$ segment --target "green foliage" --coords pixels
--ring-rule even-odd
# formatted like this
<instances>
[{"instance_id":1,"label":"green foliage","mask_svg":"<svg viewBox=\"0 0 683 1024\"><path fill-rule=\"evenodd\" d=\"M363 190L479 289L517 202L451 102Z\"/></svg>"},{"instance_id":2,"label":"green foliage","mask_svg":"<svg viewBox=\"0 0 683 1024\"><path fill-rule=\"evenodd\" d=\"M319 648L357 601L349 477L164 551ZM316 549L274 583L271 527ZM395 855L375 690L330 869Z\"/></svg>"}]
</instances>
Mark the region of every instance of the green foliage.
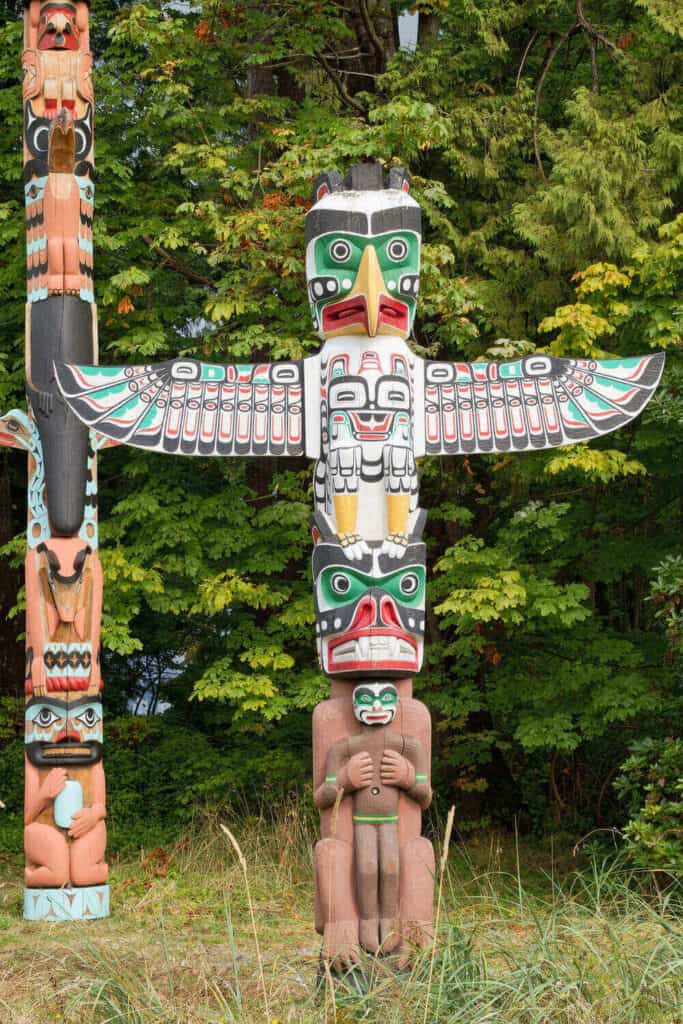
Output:
<instances>
[{"instance_id":1,"label":"green foliage","mask_svg":"<svg viewBox=\"0 0 683 1024\"><path fill-rule=\"evenodd\" d=\"M373 9L382 45L371 46L352 6L309 0L295 5L94 1L91 6L96 69L96 151L99 176L95 225L96 280L102 363L141 362L182 354L219 362L299 358L317 350L304 290L304 216L315 174L371 157L408 166L424 216L424 260L414 348L429 357L510 359L542 346L552 354L595 357L667 349L667 369L661 392L634 426L590 446L547 453L425 460L421 470L431 576L426 665L415 687L435 715L435 767L443 800L457 799L462 822L525 815L537 825L591 826L600 816L602 795L633 739L668 731L683 702L670 620L681 541L683 414L683 221L676 213L683 185L681 42L675 7L668 0L592 1L579 24L575 4L446 1L418 6L437 21L413 49L395 50L391 25L399 5L380 0ZM220 749L222 785L229 789L244 765L305 735L287 769L299 775L311 708L330 688L316 666L309 565L310 467L304 461L175 459L121 448L101 453L99 465L102 554L106 577L103 631L106 701L121 716L151 688L154 706L169 702L196 740L178 737L178 764L191 765L189 791ZM0 394L3 410L23 402L23 225L21 176L20 23L9 19L0 31L0 179L4 187L0 209ZM9 537L22 529L24 481L21 457L11 454ZM106 726L109 785L129 769L115 760L129 741ZM173 803L182 793L181 769L169 764L177 789L147 792L149 802ZM150 725L149 749L161 749L165 725ZM130 788L129 826L143 808Z\"/></svg>"},{"instance_id":2,"label":"green foliage","mask_svg":"<svg viewBox=\"0 0 683 1024\"><path fill-rule=\"evenodd\" d=\"M646 738L632 745L630 757L623 764L614 786L627 807L630 819L624 831L626 849L636 865L648 871L665 872L675 878L683 876L683 740L670 737L656 739Z\"/></svg>"}]
</instances>

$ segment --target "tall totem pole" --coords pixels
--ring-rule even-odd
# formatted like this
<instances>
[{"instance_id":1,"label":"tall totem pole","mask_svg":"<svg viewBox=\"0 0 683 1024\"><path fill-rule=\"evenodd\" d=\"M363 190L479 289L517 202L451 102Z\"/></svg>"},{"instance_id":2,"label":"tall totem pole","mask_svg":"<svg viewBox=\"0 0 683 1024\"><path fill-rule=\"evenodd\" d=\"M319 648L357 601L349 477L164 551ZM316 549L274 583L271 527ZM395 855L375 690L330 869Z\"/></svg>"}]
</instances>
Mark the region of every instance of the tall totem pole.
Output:
<instances>
[{"instance_id":1,"label":"tall totem pole","mask_svg":"<svg viewBox=\"0 0 683 1024\"><path fill-rule=\"evenodd\" d=\"M98 367L93 286L93 97L87 2L27 0L25 14L24 87L24 166L27 242L26 368L28 412L13 411L0 420L0 443L29 453L26 658L25 917L35 920L103 917L108 911L99 631L102 602L102 573L97 553L96 450L123 443L159 452L212 456L308 456L314 459L313 578L319 660L331 683L330 697L314 709L314 799L320 811L322 836L316 847L316 926L323 936L323 954L337 970L352 966L360 951L398 954L403 962L431 940L434 863L432 844L421 835L421 813L430 803L431 724L428 710L412 696L412 678L421 669L425 620L425 512L419 508L416 460L419 456L536 450L587 440L623 426L642 410L661 378L663 355L597 361L560 359L541 354L506 363L424 362L409 347L419 287L421 218L404 170L370 163L319 176L306 222L306 268L313 323L323 343L319 354L298 362L217 365L182 358L151 366Z\"/></svg>"},{"instance_id":2,"label":"tall totem pole","mask_svg":"<svg viewBox=\"0 0 683 1024\"><path fill-rule=\"evenodd\" d=\"M316 926L323 936L323 954L338 970L349 966L365 951L397 954L402 962L431 939L434 861L431 843L421 835L421 811L430 804L430 716L425 706L412 697L412 679L421 668L425 617L425 513L418 507L418 456L536 450L588 440L624 425L641 411L657 385L663 366L663 355L597 361L560 359L540 353L508 363L425 362L408 347L419 289L421 218L404 170L371 163L352 167L344 179L336 171L320 175L314 186L314 202L306 218L306 270L313 323L323 342L320 353L305 360L270 364L214 365L183 358L156 365L110 368L87 365L57 365L61 393L81 421L109 441L167 453L211 456L308 456L314 459L313 576L319 660L331 683L331 696L316 707L313 718L314 798L320 811L322 837L316 848Z\"/></svg>"},{"instance_id":3,"label":"tall totem pole","mask_svg":"<svg viewBox=\"0 0 683 1024\"><path fill-rule=\"evenodd\" d=\"M92 57L89 50L88 2L26 2L23 65L24 177L27 258L26 355L27 413L15 410L0 419L0 444L28 452L28 550L25 562L26 597L25 748L25 917L34 921L102 917L108 914L104 772L102 762L102 719L99 639L103 581L97 550L97 523L95 451L99 439L73 415L57 389L54 361L97 360L97 316L94 302L92 233L94 190Z\"/></svg>"}]
</instances>

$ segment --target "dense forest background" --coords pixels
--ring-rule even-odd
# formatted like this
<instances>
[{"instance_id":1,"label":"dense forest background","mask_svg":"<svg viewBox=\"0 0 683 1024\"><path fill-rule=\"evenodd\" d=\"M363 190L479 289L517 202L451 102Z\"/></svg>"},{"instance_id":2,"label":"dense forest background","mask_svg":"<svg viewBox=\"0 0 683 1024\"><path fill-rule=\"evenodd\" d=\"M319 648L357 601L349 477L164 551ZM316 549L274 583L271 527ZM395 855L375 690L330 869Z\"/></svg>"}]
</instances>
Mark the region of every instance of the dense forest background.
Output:
<instances>
[{"instance_id":1,"label":"dense forest background","mask_svg":"<svg viewBox=\"0 0 683 1024\"><path fill-rule=\"evenodd\" d=\"M425 460L421 468L430 568L427 657L415 689L434 714L434 774L441 803L456 802L460 831L493 825L581 835L595 828L628 826L632 849L650 865L669 867L680 853L682 683L683 509L683 215L682 29L677 0L437 0L412 7L413 42L399 45L404 5L390 0L94 3L91 18L96 59L96 273L102 363L151 361L181 354L217 361L300 358L316 350L304 283L304 217L316 173L368 159L405 164L424 215L424 264L414 348L429 357L503 359L542 347L556 355L597 356L667 350L666 376L657 396L634 426L585 447L544 453ZM329 690L315 659L310 570L311 467L303 460L183 460L118 449L100 457L101 537L106 584L103 628L107 766L113 848L165 839L203 808L237 798L247 807L309 786L311 709ZM0 6L0 409L23 403L24 235L21 180L20 3ZM0 750L1 848L19 850L22 779L22 618L15 599L22 583L25 464L15 452L0 453Z\"/></svg>"}]
</instances>

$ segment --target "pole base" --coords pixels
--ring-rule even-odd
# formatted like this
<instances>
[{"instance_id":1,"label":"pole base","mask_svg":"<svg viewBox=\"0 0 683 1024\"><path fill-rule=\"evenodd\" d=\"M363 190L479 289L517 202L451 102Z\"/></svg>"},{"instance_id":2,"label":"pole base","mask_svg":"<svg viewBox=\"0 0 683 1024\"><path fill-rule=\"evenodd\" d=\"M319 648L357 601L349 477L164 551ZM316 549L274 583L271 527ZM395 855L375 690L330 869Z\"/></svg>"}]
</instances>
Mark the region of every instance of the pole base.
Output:
<instances>
[{"instance_id":1,"label":"pole base","mask_svg":"<svg viewBox=\"0 0 683 1024\"><path fill-rule=\"evenodd\" d=\"M24 888L24 919L30 921L38 921L57 922L105 918L109 916L109 885L105 884L93 886L57 888Z\"/></svg>"}]
</instances>

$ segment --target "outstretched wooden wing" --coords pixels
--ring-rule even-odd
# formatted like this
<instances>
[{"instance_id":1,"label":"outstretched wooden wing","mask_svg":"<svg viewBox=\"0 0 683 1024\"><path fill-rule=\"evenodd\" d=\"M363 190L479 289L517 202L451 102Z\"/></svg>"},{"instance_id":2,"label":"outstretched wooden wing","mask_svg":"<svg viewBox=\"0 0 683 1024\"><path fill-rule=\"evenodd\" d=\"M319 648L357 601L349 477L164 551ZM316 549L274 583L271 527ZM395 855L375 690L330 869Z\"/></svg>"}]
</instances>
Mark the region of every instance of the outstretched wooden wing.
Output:
<instances>
[{"instance_id":1,"label":"outstretched wooden wing","mask_svg":"<svg viewBox=\"0 0 683 1024\"><path fill-rule=\"evenodd\" d=\"M161 452L195 455L239 456L244 455L304 455L303 363L294 361L271 364L227 365L208 364L188 359L177 359L156 365L119 367L60 365L55 367L59 385L65 399L78 417L102 435L120 443Z\"/></svg>"},{"instance_id":2,"label":"outstretched wooden wing","mask_svg":"<svg viewBox=\"0 0 683 1024\"><path fill-rule=\"evenodd\" d=\"M581 360L557 358L538 353L512 362L460 363L424 362L424 449L418 444L416 454L462 454L542 449L585 441L617 429L635 418L649 401L660 379L664 363L663 352L641 357L601 360Z\"/></svg>"}]
</instances>

